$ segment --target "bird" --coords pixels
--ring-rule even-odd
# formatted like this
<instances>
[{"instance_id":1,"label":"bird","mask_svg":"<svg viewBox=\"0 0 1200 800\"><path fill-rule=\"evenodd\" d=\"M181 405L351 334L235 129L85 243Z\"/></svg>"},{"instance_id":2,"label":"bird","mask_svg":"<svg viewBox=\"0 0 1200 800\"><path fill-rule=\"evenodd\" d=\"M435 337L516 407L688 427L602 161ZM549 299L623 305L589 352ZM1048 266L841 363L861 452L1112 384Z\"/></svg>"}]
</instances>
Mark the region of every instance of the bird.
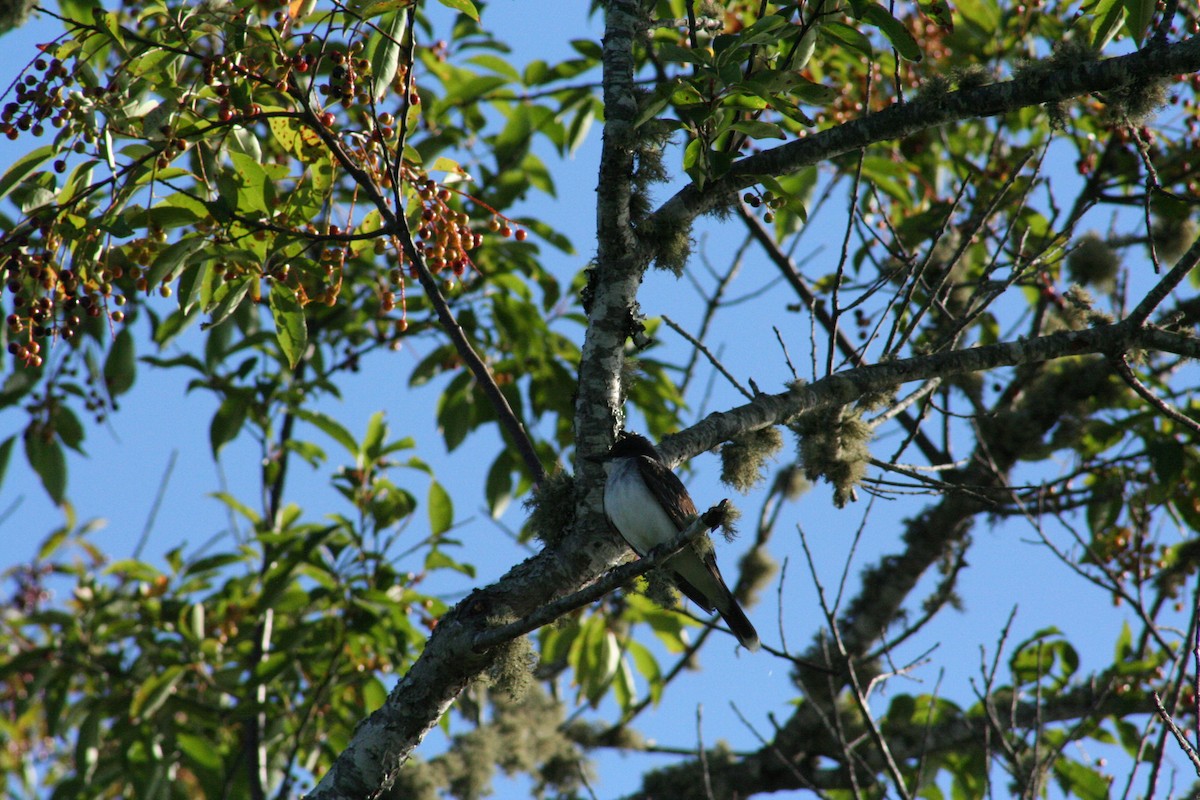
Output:
<instances>
[{"instance_id":1,"label":"bird","mask_svg":"<svg viewBox=\"0 0 1200 800\"><path fill-rule=\"evenodd\" d=\"M603 505L609 523L639 556L644 556L658 545L674 541L697 517L696 507L680 479L671 471L653 444L640 434L625 433L604 456L591 459L602 464L606 474ZM722 578L711 546L703 547L693 541L664 562L682 593L709 613L716 610L743 646L752 651L760 647L759 636Z\"/></svg>"}]
</instances>

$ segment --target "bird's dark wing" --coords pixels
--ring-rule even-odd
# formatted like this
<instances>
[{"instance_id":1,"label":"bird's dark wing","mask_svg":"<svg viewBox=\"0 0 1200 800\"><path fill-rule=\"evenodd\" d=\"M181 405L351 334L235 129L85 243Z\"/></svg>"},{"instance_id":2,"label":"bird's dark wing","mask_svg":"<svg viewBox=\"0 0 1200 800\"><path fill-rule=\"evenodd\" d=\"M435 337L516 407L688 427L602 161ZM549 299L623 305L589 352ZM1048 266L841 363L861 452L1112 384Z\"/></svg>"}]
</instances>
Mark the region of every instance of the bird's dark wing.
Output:
<instances>
[{"instance_id":1,"label":"bird's dark wing","mask_svg":"<svg viewBox=\"0 0 1200 800\"><path fill-rule=\"evenodd\" d=\"M646 485L668 515L678 531L682 531L690 524L697 514L697 510L686 489L678 477L660 461L646 456L638 456L635 462Z\"/></svg>"}]
</instances>

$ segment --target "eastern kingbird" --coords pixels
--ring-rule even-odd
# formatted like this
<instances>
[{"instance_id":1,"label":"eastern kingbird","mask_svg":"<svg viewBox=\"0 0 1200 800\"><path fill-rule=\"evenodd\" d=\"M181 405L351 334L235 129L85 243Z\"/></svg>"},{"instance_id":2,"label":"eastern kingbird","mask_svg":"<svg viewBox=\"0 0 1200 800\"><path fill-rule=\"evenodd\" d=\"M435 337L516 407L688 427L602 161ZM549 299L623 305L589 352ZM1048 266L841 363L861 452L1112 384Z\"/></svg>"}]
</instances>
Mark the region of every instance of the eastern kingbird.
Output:
<instances>
[{"instance_id":1,"label":"eastern kingbird","mask_svg":"<svg viewBox=\"0 0 1200 800\"><path fill-rule=\"evenodd\" d=\"M639 556L644 556L656 546L673 541L697 517L697 509L681 481L667 466L652 443L638 434L625 434L613 446L607 454L597 459L603 464L607 477L604 493L604 509L610 524ZM682 593L708 612L717 611L742 645L753 651L760 645L757 633L722 579L711 547L702 547L693 542L663 563L673 574L676 584Z\"/></svg>"}]
</instances>

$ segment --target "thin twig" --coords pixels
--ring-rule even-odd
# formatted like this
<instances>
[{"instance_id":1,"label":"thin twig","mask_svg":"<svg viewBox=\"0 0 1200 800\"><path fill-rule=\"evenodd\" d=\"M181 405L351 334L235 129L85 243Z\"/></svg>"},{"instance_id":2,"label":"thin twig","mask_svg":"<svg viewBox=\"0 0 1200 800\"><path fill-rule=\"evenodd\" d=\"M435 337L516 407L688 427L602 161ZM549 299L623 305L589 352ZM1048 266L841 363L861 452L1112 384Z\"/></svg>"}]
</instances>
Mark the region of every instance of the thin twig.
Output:
<instances>
[{"instance_id":1,"label":"thin twig","mask_svg":"<svg viewBox=\"0 0 1200 800\"><path fill-rule=\"evenodd\" d=\"M705 345L694 337L668 316L663 314L662 318L666 324L674 330L705 356L715 368L744 396L753 401L754 395L740 384L737 380L709 350Z\"/></svg>"},{"instance_id":2,"label":"thin twig","mask_svg":"<svg viewBox=\"0 0 1200 800\"><path fill-rule=\"evenodd\" d=\"M1116 355L1110 359L1116 372L1135 393L1165 416L1177 422L1196 434L1200 434L1200 424L1185 415L1153 393L1153 391L1139 380L1133 372L1126 355L1122 353Z\"/></svg>"},{"instance_id":3,"label":"thin twig","mask_svg":"<svg viewBox=\"0 0 1200 800\"><path fill-rule=\"evenodd\" d=\"M172 450L167 465L156 492L155 498L152 504L138 541L131 555L134 560L139 560L153 528L158 513L162 505L169 482L179 455L178 450Z\"/></svg>"},{"instance_id":4,"label":"thin twig","mask_svg":"<svg viewBox=\"0 0 1200 800\"><path fill-rule=\"evenodd\" d=\"M697 749L705 790L705 794L708 800L715 800L713 790L709 765L706 751L704 746L703 733L703 703L698 703L696 707Z\"/></svg>"},{"instance_id":5,"label":"thin twig","mask_svg":"<svg viewBox=\"0 0 1200 800\"><path fill-rule=\"evenodd\" d=\"M835 611L829 604L818 574L814 559L803 532L798 526L801 542L822 610L834 641L861 716L867 726L869 734L884 759L887 771L892 780L899 795L907 800L911 796L904 778L887 742L877 724L870 710L868 699L861 686L853 660L842 639Z\"/></svg>"},{"instance_id":6,"label":"thin twig","mask_svg":"<svg viewBox=\"0 0 1200 800\"><path fill-rule=\"evenodd\" d=\"M797 371L791 360L786 344L783 339L782 335L777 326L772 327L779 344L787 365L791 373L793 381L800 380Z\"/></svg>"},{"instance_id":7,"label":"thin twig","mask_svg":"<svg viewBox=\"0 0 1200 800\"><path fill-rule=\"evenodd\" d=\"M380 214L382 221L381 232L398 237L411 266L416 270L418 280L427 295L442 328L490 402L502 427L508 434L535 483L541 483L545 477L545 471L528 434L493 378L490 370L474 348L449 306L427 264L422 251L416 245L403 210L393 210L369 175L352 159L334 133L321 124L317 114L299 87L291 94L302 110L305 123L322 141ZM415 7L409 9L409 36L415 23Z\"/></svg>"},{"instance_id":8,"label":"thin twig","mask_svg":"<svg viewBox=\"0 0 1200 800\"><path fill-rule=\"evenodd\" d=\"M1126 323L1140 327L1146 322L1157 307L1188 275L1200 261L1200 238L1196 239L1185 254L1179 259L1174 267L1148 292L1126 319Z\"/></svg>"},{"instance_id":9,"label":"thin twig","mask_svg":"<svg viewBox=\"0 0 1200 800\"><path fill-rule=\"evenodd\" d=\"M1176 724L1164 706L1157 692L1153 692L1152 695L1156 711L1196 769L1198 775L1200 775L1200 757L1183 732Z\"/></svg>"}]
</instances>

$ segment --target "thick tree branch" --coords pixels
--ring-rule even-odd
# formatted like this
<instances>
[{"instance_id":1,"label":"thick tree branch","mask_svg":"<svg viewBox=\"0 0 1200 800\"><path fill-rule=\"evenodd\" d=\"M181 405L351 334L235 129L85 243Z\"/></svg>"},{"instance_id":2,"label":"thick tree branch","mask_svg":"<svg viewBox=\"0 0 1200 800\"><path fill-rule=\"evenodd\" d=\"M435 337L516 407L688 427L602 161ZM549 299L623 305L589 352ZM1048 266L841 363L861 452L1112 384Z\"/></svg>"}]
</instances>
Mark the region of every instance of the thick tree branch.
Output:
<instances>
[{"instance_id":1,"label":"thick tree branch","mask_svg":"<svg viewBox=\"0 0 1200 800\"><path fill-rule=\"evenodd\" d=\"M793 261L780 247L762 221L743 206L739 206L738 216L810 312L832 336L840 352L853 364L861 366L866 363L863 355L846 334L835 325L832 315L803 278ZM945 454L921 431L917 420L902 411L897 418L931 464L947 460Z\"/></svg>"},{"instance_id":2,"label":"thick tree branch","mask_svg":"<svg viewBox=\"0 0 1200 800\"><path fill-rule=\"evenodd\" d=\"M589 322L582 347L575 424L577 454L603 453L615 438L614 421L620 418L622 401L620 384L624 344L630 332L630 318L646 261L639 258L631 213L632 180L634 165L634 122L638 109L634 72L633 42L644 23L635 0L612 0L607 5L603 53L605 121L597 191L597 256L589 278L590 304L588 308ZM591 486L598 486L599 467L583 461L576 468Z\"/></svg>"},{"instance_id":3,"label":"thick tree branch","mask_svg":"<svg viewBox=\"0 0 1200 800\"><path fill-rule=\"evenodd\" d=\"M879 112L755 154L736 162L726 174L699 187L695 182L684 187L651 216L651 223L663 230L688 226L699 215L726 204L733 193L756 183L760 175L780 176L883 141L900 139L920 131L968 119L998 115L1098 92L1110 91L1200 71L1200 36L1172 44L1152 43L1131 54L1103 60L1058 66L1053 70L1029 70L1008 81L895 104Z\"/></svg>"},{"instance_id":4,"label":"thick tree branch","mask_svg":"<svg viewBox=\"0 0 1200 800\"><path fill-rule=\"evenodd\" d=\"M1169 352L1200 359L1200 339L1173 333L1154 327L1136 327L1127 321L1076 331L1067 331L1030 339L915 357L850 369L783 393L758 395L753 401L723 412L714 412L689 429L665 438L658 449L672 465L710 449L741 433L783 423L805 412L849 403L866 394L886 391L909 382L1090 354L1115 355L1137 348Z\"/></svg>"},{"instance_id":5,"label":"thick tree branch","mask_svg":"<svg viewBox=\"0 0 1200 800\"><path fill-rule=\"evenodd\" d=\"M660 773L650 773L641 791L629 797L639 800L655 797L744 797L790 790L847 791L853 787L852 777L843 765L821 768L816 751L782 750L776 745L740 760L710 759L707 776L694 769L690 788L677 768L672 769L660 786ZM1064 724L1087 718L1098 719L1111 715L1119 717L1146 711L1147 699L1139 693L1119 694L1107 690L1104 680L1094 680L1036 700L1018 700L1002 721L1001 734L1022 735L1039 725ZM895 759L906 764L941 754L962 755L981 746L995 730L986 715L973 714L945 718L936 724L904 727L889 723L889 747ZM885 768L879 753L859 746L854 754L862 760L856 780L869 782ZM812 730L808 742L827 741L827 734ZM994 702L1008 707L1013 698L1008 695L995 698ZM853 737L863 732L857 728L846 732ZM705 784L712 786L712 795L705 795Z\"/></svg>"},{"instance_id":6,"label":"thick tree branch","mask_svg":"<svg viewBox=\"0 0 1200 800\"><path fill-rule=\"evenodd\" d=\"M727 501L723 501L695 519L691 525L679 534L674 541L656 547L644 556L611 570L594 583L580 590L538 608L530 615L504 626L489 629L476 636L474 646L478 653L532 632L572 611L596 601L612 591L645 574L681 550L701 534L717 526L724 514Z\"/></svg>"}]
</instances>

